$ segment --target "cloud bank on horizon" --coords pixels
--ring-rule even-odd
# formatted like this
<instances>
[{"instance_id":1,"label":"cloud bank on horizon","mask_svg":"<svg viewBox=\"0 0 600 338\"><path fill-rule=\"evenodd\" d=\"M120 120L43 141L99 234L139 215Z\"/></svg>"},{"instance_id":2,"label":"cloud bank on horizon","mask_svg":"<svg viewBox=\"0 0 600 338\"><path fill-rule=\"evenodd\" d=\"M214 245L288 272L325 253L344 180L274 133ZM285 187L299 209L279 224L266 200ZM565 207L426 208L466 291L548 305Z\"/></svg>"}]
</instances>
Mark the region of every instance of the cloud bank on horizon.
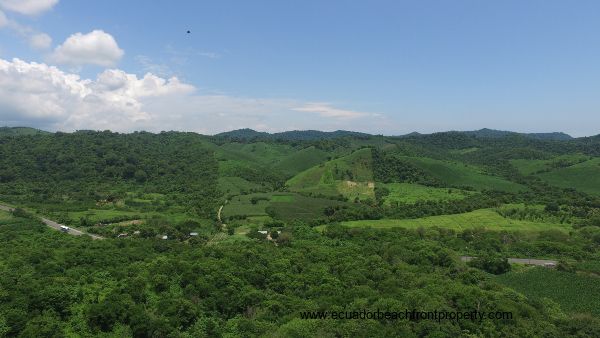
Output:
<instances>
[{"instance_id":1,"label":"cloud bank on horizon","mask_svg":"<svg viewBox=\"0 0 600 338\"><path fill-rule=\"evenodd\" d=\"M181 82L177 77L163 78L147 72L142 78L118 69L108 69L99 74L95 80L83 79L77 75L43 63L28 62L18 59L9 61L0 59L0 115L4 123L12 125L28 125L50 130L72 131L81 129L110 130L123 132L135 130L159 131L164 130L186 130L211 133L246 127L269 131L280 131L290 126L294 129L308 129L314 125L310 122L316 119L321 121L320 125L332 130L348 128L348 123L358 119L380 119L382 124L386 122L381 117L373 114L340 109L325 103L311 103L288 99L258 99L218 95L200 94L194 86ZM107 59L91 58L90 62L109 65L115 55L106 52ZM71 53L72 61L86 60ZM83 48L84 54L90 52L90 48ZM281 130L271 126L287 126Z\"/></svg>"}]
</instances>

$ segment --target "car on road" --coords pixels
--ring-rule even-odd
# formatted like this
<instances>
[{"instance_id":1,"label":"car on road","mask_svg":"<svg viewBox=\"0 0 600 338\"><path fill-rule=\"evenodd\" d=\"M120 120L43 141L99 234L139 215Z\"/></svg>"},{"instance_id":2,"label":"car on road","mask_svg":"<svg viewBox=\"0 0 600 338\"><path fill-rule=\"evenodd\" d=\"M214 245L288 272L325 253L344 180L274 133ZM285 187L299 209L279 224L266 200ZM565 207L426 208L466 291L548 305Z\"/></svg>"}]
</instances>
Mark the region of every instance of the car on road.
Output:
<instances>
[{"instance_id":1,"label":"car on road","mask_svg":"<svg viewBox=\"0 0 600 338\"><path fill-rule=\"evenodd\" d=\"M70 227L62 225L61 224L60 229L61 231L65 232L69 232L70 228Z\"/></svg>"}]
</instances>

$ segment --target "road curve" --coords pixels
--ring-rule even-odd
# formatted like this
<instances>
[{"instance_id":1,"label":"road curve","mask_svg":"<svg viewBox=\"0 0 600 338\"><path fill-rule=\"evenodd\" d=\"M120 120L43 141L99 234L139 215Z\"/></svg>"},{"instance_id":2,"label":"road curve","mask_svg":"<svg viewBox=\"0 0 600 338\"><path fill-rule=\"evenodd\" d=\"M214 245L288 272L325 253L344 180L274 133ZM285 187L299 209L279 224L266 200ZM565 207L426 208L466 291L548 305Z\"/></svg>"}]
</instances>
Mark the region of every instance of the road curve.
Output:
<instances>
[{"instance_id":1,"label":"road curve","mask_svg":"<svg viewBox=\"0 0 600 338\"><path fill-rule=\"evenodd\" d=\"M105 238L97 235L87 233L80 230L69 227L69 231L62 231L71 235L78 236L87 235L91 237L92 239L97 240L103 239ZM61 226L64 226L63 225L48 219L42 217L41 220L44 224L56 230L61 231ZM4 205L0 205L0 210L12 212L15 209Z\"/></svg>"}]
</instances>

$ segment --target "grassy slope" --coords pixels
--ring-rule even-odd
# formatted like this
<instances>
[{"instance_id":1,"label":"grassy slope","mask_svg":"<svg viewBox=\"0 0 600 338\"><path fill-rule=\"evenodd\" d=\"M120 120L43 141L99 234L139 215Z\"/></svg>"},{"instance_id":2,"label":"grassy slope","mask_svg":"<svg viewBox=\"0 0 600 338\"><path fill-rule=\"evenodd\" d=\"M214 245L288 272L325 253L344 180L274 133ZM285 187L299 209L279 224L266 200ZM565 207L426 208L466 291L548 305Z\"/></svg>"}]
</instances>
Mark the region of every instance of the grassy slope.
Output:
<instances>
[{"instance_id":1,"label":"grassy slope","mask_svg":"<svg viewBox=\"0 0 600 338\"><path fill-rule=\"evenodd\" d=\"M451 186L467 186L472 187L478 190L496 190L513 192L526 189L522 185L497 177L485 174L477 167L457 162L442 161L428 158L418 157L402 157L408 161L420 168L439 180Z\"/></svg>"},{"instance_id":2,"label":"grassy slope","mask_svg":"<svg viewBox=\"0 0 600 338\"><path fill-rule=\"evenodd\" d=\"M330 155L324 151L311 146L292 153L280 159L276 165L275 163L275 168L278 169L290 177L327 160Z\"/></svg>"},{"instance_id":3,"label":"grassy slope","mask_svg":"<svg viewBox=\"0 0 600 338\"><path fill-rule=\"evenodd\" d=\"M573 188L591 194L600 195L600 158L596 158L591 160L568 167L558 169L537 175L542 179L553 185L564 188Z\"/></svg>"},{"instance_id":4,"label":"grassy slope","mask_svg":"<svg viewBox=\"0 0 600 338\"><path fill-rule=\"evenodd\" d=\"M584 155L578 154L571 154L569 155L563 155L555 157L549 160L538 160L520 159L510 160L511 164L523 175L530 175L534 174L539 171L551 168L552 163L559 162L571 162L574 164L581 161L590 158Z\"/></svg>"},{"instance_id":5,"label":"grassy slope","mask_svg":"<svg viewBox=\"0 0 600 338\"><path fill-rule=\"evenodd\" d=\"M405 183L391 183L383 185L390 190L390 194L384 198L384 204L389 205L394 202L405 203L414 203L418 201L439 201L458 200L463 199L473 192L464 191L459 189L437 188L429 187L417 184Z\"/></svg>"},{"instance_id":6,"label":"grassy slope","mask_svg":"<svg viewBox=\"0 0 600 338\"><path fill-rule=\"evenodd\" d=\"M492 230L510 230L537 231L555 229L566 231L572 227L566 224L552 224L541 222L524 221L504 218L491 209L483 209L461 214L436 216L414 219L407 219L397 220L393 219L371 220L364 220L343 222L344 225L352 227L367 227L382 228L403 227L407 228L430 227L434 226L458 230L477 227L481 227Z\"/></svg>"},{"instance_id":7,"label":"grassy slope","mask_svg":"<svg viewBox=\"0 0 600 338\"><path fill-rule=\"evenodd\" d=\"M308 169L291 178L286 184L291 191L320 193L326 195L335 195L342 194L349 198L353 198L357 197L362 198L373 197L373 187L369 188L368 183L373 181L371 150L367 149L361 149L351 154ZM339 173L348 171L352 173L352 181L357 183L361 182L365 184L351 184L346 183L342 180L335 180L335 174L336 168Z\"/></svg>"},{"instance_id":8,"label":"grassy slope","mask_svg":"<svg viewBox=\"0 0 600 338\"><path fill-rule=\"evenodd\" d=\"M513 288L531 298L537 299L548 298L558 303L564 311L575 313L590 313L597 316L600 315L600 303L597 296L600 295L600 278L586 275L579 275L571 273L542 268L531 268L523 270L512 272L495 277L499 282Z\"/></svg>"}]
</instances>

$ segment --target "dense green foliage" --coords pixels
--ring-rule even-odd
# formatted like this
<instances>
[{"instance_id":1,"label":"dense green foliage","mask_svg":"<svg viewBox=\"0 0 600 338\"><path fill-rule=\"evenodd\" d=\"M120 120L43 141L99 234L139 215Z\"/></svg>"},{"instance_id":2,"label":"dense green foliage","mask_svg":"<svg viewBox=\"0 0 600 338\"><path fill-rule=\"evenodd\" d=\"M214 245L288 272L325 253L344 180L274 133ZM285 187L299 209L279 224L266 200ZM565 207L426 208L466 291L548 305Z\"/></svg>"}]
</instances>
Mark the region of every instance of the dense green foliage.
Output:
<instances>
[{"instance_id":1,"label":"dense green foliage","mask_svg":"<svg viewBox=\"0 0 600 338\"><path fill-rule=\"evenodd\" d=\"M535 336L593 336L600 332L600 323L594 318L578 318L576 327L556 306L542 302L531 301L495 283L493 279L458 262L455 255L435 240L424 238L413 232L350 231L337 227L328 228L323 236L297 224L293 232L293 239L285 245L276 246L259 240L227 243L209 246L147 241L92 241L56 233L23 219L4 219L0 226L0 238L5 244L0 249L0 298L0 326L7 335L58 337L65 335L92 336L108 333L119 336L153 337L162 336L196 337L203 336L356 336L375 337L400 335L410 337L431 335L457 336L463 333L512 337ZM302 311L335 309L352 311L364 309L398 311L411 308L471 311L475 308L491 311L512 311L516 317L509 321L460 322L362 321L303 320L298 316Z\"/></svg>"},{"instance_id":2,"label":"dense green foliage","mask_svg":"<svg viewBox=\"0 0 600 338\"><path fill-rule=\"evenodd\" d=\"M521 134L489 130L386 137L340 131L331 133L300 131L271 134L240 130L211 137L178 132L120 134L108 132L45 133L26 128L0 128L0 204L18 207L14 213L0 212L0 337L60 337L64 336L147 337L352 337L385 336L600 337L600 313L594 301L600 274L600 200L599 187L600 137L572 139L562 134ZM301 320L301 311L359 311L363 310L409 310L512 311L514 319L481 322L376 320ZM43 217L106 238L98 241L54 231L38 222ZM508 263L507 258L556 259L558 268L531 269ZM466 265L459 256L478 257Z\"/></svg>"},{"instance_id":3,"label":"dense green foliage","mask_svg":"<svg viewBox=\"0 0 600 338\"><path fill-rule=\"evenodd\" d=\"M196 214L206 216L213 212L218 196L217 185L217 164L211 152L205 149L195 135L179 133L165 133L156 135L145 133L137 133L126 135L107 132L81 132L73 134L55 133L57 134L0 138L0 182L3 186L1 199L29 203L55 203L93 206L100 200L112 201L129 189L167 194Z\"/></svg>"}]
</instances>

